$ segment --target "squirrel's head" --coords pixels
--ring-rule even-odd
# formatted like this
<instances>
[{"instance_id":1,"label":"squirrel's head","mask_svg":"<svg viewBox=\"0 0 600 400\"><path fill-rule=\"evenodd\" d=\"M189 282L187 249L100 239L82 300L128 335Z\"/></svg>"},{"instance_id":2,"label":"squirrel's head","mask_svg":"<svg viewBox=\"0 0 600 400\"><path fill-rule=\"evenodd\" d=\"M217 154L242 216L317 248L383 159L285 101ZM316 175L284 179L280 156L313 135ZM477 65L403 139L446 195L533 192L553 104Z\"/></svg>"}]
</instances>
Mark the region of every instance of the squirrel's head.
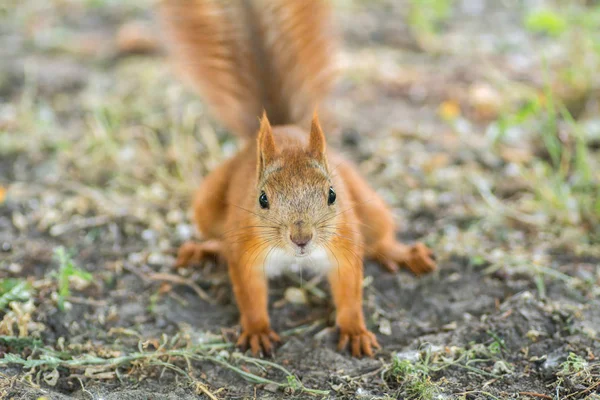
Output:
<instances>
[{"instance_id":1,"label":"squirrel's head","mask_svg":"<svg viewBox=\"0 0 600 400\"><path fill-rule=\"evenodd\" d=\"M298 257L308 256L316 249L323 248L335 233L334 223L339 211L336 196L336 189L333 185L326 155L326 141L315 111L312 122L309 139L307 146L277 149L270 123L264 113L258 136L258 178L256 196L256 213L265 227L264 232L272 246L282 249Z\"/></svg>"}]
</instances>

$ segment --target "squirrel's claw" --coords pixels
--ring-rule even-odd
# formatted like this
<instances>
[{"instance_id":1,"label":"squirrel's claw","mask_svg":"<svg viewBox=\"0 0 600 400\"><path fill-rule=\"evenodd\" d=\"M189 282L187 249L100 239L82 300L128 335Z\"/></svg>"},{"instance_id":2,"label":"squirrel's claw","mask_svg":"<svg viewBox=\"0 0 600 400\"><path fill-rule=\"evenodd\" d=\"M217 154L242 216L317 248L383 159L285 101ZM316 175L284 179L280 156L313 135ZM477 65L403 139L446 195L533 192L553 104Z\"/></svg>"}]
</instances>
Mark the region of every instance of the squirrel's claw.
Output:
<instances>
[{"instance_id":1,"label":"squirrel's claw","mask_svg":"<svg viewBox=\"0 0 600 400\"><path fill-rule=\"evenodd\" d=\"M437 267L432 250L431 250L426 246L422 243L418 243L410 247L405 263L410 270L417 275L420 275L435 270Z\"/></svg>"},{"instance_id":2,"label":"squirrel's claw","mask_svg":"<svg viewBox=\"0 0 600 400\"><path fill-rule=\"evenodd\" d=\"M398 272L399 268L399 264L397 262L390 259L386 259L381 261L382 266L389 272L391 273L395 273Z\"/></svg>"},{"instance_id":3,"label":"squirrel's claw","mask_svg":"<svg viewBox=\"0 0 600 400\"><path fill-rule=\"evenodd\" d=\"M265 356L269 356L272 354L273 346L272 342L280 342L281 340L277 333L269 329L269 330L263 332L251 333L243 332L240 336L236 344L240 348L244 351L249 347L254 356L258 356L262 352Z\"/></svg>"},{"instance_id":4,"label":"squirrel's claw","mask_svg":"<svg viewBox=\"0 0 600 400\"><path fill-rule=\"evenodd\" d=\"M340 336L338 344L338 351L343 351L348 345L349 342L352 356L357 357L361 357L364 355L369 357L373 357L373 346L377 349L381 348L375 336L372 332L366 330L358 334L349 334L342 331L340 332Z\"/></svg>"}]
</instances>

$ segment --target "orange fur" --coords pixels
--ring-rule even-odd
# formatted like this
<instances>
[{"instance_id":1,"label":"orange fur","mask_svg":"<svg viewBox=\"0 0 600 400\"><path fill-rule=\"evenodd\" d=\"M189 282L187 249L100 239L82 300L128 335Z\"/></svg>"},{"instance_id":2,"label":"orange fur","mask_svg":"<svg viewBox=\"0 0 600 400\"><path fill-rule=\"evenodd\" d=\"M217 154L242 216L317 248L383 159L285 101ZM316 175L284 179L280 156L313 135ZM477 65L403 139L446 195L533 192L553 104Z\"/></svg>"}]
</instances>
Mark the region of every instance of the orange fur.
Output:
<instances>
[{"instance_id":1,"label":"orange fur","mask_svg":"<svg viewBox=\"0 0 600 400\"><path fill-rule=\"evenodd\" d=\"M219 254L226 258L243 329L237 345L251 348L253 353L270 353L279 336L271 329L268 312L268 287L266 267L278 260L292 259L303 263L312 254L326 254L325 266L337 312L336 323L340 332L338 348L342 350L349 346L353 356L371 355L379 345L374 334L367 330L362 309L363 256L368 256L377 260L390 271L396 271L401 264L418 274L433 270L436 266L430 250L422 244L407 246L396 241L393 216L383 201L357 172L354 166L326 146L326 139L315 111L309 131L304 129L306 117L323 95L327 85L319 86L327 75L329 41L324 28L325 2L317 0L251 0L245 3L231 0L163 0L166 20L183 19L183 24L170 26L175 38L175 55L191 67L195 82L225 124L241 135L257 134L257 139L246 144L239 152L208 175L198 190L194 202L194 221L207 242L184 244L180 249L177 262L178 267L201 261L203 257ZM255 18L261 30L250 47L245 41L232 33L248 30L244 24L235 24L229 16L241 12L242 4L251 4L250 11L261 9L265 14L243 14ZM267 78L257 65L267 68L274 75ZM274 43L266 40L271 34L278 38ZM261 120L253 119L265 107ZM276 118L273 127L266 116ZM274 59L263 59L268 52Z\"/></svg>"},{"instance_id":2,"label":"orange fur","mask_svg":"<svg viewBox=\"0 0 600 400\"><path fill-rule=\"evenodd\" d=\"M243 137L254 137L258 126L258 118L265 109L272 123L278 125L292 123L307 128L315 105L326 97L336 75L336 67L332 55L336 46L329 16L331 11L327 0L161 0L160 6L162 25L167 36L170 54L177 67L205 99L222 122L235 133Z\"/></svg>"}]
</instances>

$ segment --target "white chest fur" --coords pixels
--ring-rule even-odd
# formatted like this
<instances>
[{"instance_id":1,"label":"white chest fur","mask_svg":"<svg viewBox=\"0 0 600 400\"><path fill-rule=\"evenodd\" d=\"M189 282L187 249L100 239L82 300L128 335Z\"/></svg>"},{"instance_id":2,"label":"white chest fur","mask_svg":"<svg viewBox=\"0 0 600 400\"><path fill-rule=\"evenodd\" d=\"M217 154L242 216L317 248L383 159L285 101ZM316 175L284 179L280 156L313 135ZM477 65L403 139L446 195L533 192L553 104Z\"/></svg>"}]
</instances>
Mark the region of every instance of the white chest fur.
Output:
<instances>
[{"instance_id":1,"label":"white chest fur","mask_svg":"<svg viewBox=\"0 0 600 400\"><path fill-rule=\"evenodd\" d=\"M320 248L315 250L309 255L305 257L296 257L278 248L271 250L263 266L265 272L268 277L272 277L280 275L285 271L290 271L295 273L304 272L308 272L314 274L322 274L327 273L332 266L329 255L325 249Z\"/></svg>"}]
</instances>

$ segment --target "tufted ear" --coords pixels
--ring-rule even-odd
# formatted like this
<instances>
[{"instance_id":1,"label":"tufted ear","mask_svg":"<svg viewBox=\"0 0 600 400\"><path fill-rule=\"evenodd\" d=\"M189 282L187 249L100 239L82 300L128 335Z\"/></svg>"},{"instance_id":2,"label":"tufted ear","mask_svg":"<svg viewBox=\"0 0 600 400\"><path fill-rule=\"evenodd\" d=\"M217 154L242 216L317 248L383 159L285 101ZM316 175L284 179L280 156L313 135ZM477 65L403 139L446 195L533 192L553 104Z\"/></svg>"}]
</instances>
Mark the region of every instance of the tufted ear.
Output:
<instances>
[{"instance_id":1,"label":"tufted ear","mask_svg":"<svg viewBox=\"0 0 600 400\"><path fill-rule=\"evenodd\" d=\"M319 161L325 163L326 159L326 142L324 134L321 127L319 123L318 115L316 109L315 110L313 116L310 133L308 149L309 153Z\"/></svg>"},{"instance_id":2,"label":"tufted ear","mask_svg":"<svg viewBox=\"0 0 600 400\"><path fill-rule=\"evenodd\" d=\"M277 151L271 126L265 111L264 110L260 122L260 126L257 138L258 158L258 172L260 177L268 164L275 158Z\"/></svg>"}]
</instances>

